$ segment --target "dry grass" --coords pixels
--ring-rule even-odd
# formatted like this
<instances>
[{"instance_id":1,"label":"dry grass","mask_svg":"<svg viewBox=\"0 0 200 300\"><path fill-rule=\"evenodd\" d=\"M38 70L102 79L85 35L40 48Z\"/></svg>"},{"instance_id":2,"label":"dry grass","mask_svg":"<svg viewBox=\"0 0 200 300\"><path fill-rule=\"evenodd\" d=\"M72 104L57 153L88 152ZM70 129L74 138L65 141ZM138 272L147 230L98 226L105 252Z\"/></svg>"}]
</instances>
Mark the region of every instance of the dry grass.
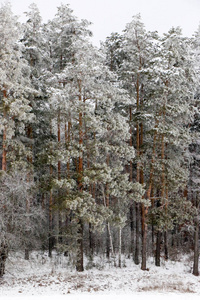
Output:
<instances>
[{"instance_id":1,"label":"dry grass","mask_svg":"<svg viewBox=\"0 0 200 300\"><path fill-rule=\"evenodd\" d=\"M163 292L168 293L172 292L185 293L195 293L193 285L189 285L189 284L185 286L182 282L173 282L175 283L169 282L165 282L167 283L163 283L159 284L160 283L155 284L147 285L143 287L138 288L138 292Z\"/></svg>"}]
</instances>

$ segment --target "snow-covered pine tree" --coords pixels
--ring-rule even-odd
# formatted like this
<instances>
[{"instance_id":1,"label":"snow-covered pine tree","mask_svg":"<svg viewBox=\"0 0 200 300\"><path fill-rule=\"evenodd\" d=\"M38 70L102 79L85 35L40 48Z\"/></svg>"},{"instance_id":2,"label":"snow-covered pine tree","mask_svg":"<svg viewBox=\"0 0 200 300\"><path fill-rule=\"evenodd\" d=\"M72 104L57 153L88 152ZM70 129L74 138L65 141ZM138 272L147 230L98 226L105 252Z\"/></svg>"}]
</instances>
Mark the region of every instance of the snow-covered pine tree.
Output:
<instances>
[{"instance_id":1,"label":"snow-covered pine tree","mask_svg":"<svg viewBox=\"0 0 200 300\"><path fill-rule=\"evenodd\" d=\"M80 21L73 15L73 11L67 6L62 4L58 9L57 13L52 21L49 21L44 27L44 31L47 42L48 40L49 65L45 74L50 100L49 107L53 117L51 124L51 131L58 141L51 144L49 155L50 171L52 179L56 177L60 181L66 174L66 167L69 179L70 177L69 171L70 167L70 157L67 148L73 133L72 132L71 116L68 109L69 104L68 99L69 95L66 95L66 92L64 88L66 83L59 75L64 69L68 63L71 63L74 59L74 55L77 51L76 44L77 41L86 39L91 33L86 27L90 24L85 20ZM54 229L56 230L57 241L62 242L62 223L61 211L55 219L55 224ZM57 193L54 192L54 197L63 199L61 189L58 189ZM52 192L50 189L50 198L51 206L57 202L52 197ZM56 167L55 162L57 159L57 173L55 167ZM54 172L53 169L53 164L54 166Z\"/></svg>"},{"instance_id":2,"label":"snow-covered pine tree","mask_svg":"<svg viewBox=\"0 0 200 300\"><path fill-rule=\"evenodd\" d=\"M2 139L2 169L3 173L2 177L1 194L8 202L8 207L6 203L3 209L7 211L2 211L2 221L5 226L1 231L1 242L7 241L6 242L9 247L13 242L9 237L11 233L11 227L7 219L3 220L5 216L13 217L13 210L18 210L17 205L22 205L18 202L14 203L12 208L9 204L12 202L13 194L7 191L5 187L8 177L10 182L14 181L16 174L22 172L28 178L30 171L29 165L27 157L31 157L32 154L30 150L27 146L30 142L26 135L26 126L34 121L34 116L32 112L29 99L30 95L35 93L30 81L30 70L26 60L23 57L23 46L20 41L21 35L21 29L16 17L12 13L9 2L1 6L0 11L0 36L1 34L0 48L0 115ZM24 237L30 230L30 219L20 214L20 218L22 218L24 223ZM30 197L23 198L23 207L30 208ZM21 188L25 187L26 183L23 179L21 182ZM24 247L26 247L28 243L24 242Z\"/></svg>"},{"instance_id":3,"label":"snow-covered pine tree","mask_svg":"<svg viewBox=\"0 0 200 300\"><path fill-rule=\"evenodd\" d=\"M146 117L146 102L145 94L149 84L147 77L146 71L149 66L150 69L150 62L154 53L153 38L151 34L146 32L144 24L142 23L140 14L133 17L131 22L126 25L126 29L124 30L122 51L124 54L124 59L119 70L120 72L119 77L123 82L124 86L127 90L132 100L132 105L130 105L129 112L130 125L132 137L131 138L131 143L132 145L132 140L136 142L134 146L136 147L136 169L135 180L143 185L145 180L144 175L143 156L144 158L144 130L145 122L148 117ZM146 271L146 258L147 236L147 211L148 209L143 202L141 205L142 247L142 263L141 268ZM140 209L139 203L135 202L136 226L135 250L134 257L135 264L139 264L139 231ZM130 177L133 177L131 163L130 165Z\"/></svg>"},{"instance_id":4,"label":"snow-covered pine tree","mask_svg":"<svg viewBox=\"0 0 200 300\"><path fill-rule=\"evenodd\" d=\"M154 160L152 165L155 173L153 180L155 191L155 196L156 209L157 239L156 265L160 265L160 253L159 253L161 238L161 231L165 231L165 239L166 257L167 255L167 242L166 238L168 229L173 227L173 223L179 222L173 214L174 209L173 206L176 205L176 211L182 211L182 221L189 217L187 206L184 205L183 191L188 179L188 163L187 151L190 140L189 126L193 117L193 112L191 105L193 99L195 84L195 79L192 62L189 53L187 42L181 35L181 28L172 28L161 40L159 58L155 65L153 77L152 86L155 92L152 91L152 97L150 103L151 109L154 113L154 120L152 130L154 132L155 148ZM182 208L186 207L186 212Z\"/></svg>"},{"instance_id":5,"label":"snow-covered pine tree","mask_svg":"<svg viewBox=\"0 0 200 300\"><path fill-rule=\"evenodd\" d=\"M199 180L200 176L200 110L199 112L200 104L200 89L199 80L197 80L197 88L195 92L195 102L194 100L195 112L194 121L190 126L193 137L192 142L190 146L190 153L192 157L192 161L190 165L190 178L189 182L188 187L189 198L196 209L194 216L194 254L193 273L195 276L199 276L199 228L200 224L199 220L200 200ZM195 33L192 42L192 55L194 63L194 68L196 72L198 78L200 78L200 25Z\"/></svg>"},{"instance_id":6,"label":"snow-covered pine tree","mask_svg":"<svg viewBox=\"0 0 200 300\"><path fill-rule=\"evenodd\" d=\"M29 95L30 105L35 116L35 122L32 124L28 124L26 130L27 138L33 142L30 145L30 150L32 153L32 158L28 157L29 164L32 165L33 170L31 178L33 181L33 177L37 186L37 192L35 195L37 202L42 205L44 213L51 215L51 214L48 210L48 201L44 200L48 198L49 184L48 184L50 175L49 172L50 167L46 164L48 155L47 150L51 141L53 138L50 130L51 114L48 102L46 87L46 75L49 65L48 41L45 40L45 33L43 29L41 16L38 7L34 3L29 6L29 10L25 13L28 20L23 25L23 35L21 41L24 45L23 54L29 65L30 71L30 80L32 85L35 89L36 93ZM47 237L44 241L44 244L47 245ZM48 222L47 220L46 226L48 226Z\"/></svg>"},{"instance_id":7,"label":"snow-covered pine tree","mask_svg":"<svg viewBox=\"0 0 200 300\"><path fill-rule=\"evenodd\" d=\"M16 17L12 13L11 8L9 4L5 4L1 8L0 12L1 16L0 26L1 38L1 54L0 67L1 77L0 81L1 99L1 132L3 133L2 154L2 168L5 172L10 166L17 164L16 157L20 156L26 163L26 154L27 150L23 142L25 134L25 124L33 120L33 115L31 111L30 103L28 98L31 93L35 93L31 85L29 78L30 71L28 65L22 57L22 46L19 41L20 37L20 31L19 24Z\"/></svg>"}]
</instances>

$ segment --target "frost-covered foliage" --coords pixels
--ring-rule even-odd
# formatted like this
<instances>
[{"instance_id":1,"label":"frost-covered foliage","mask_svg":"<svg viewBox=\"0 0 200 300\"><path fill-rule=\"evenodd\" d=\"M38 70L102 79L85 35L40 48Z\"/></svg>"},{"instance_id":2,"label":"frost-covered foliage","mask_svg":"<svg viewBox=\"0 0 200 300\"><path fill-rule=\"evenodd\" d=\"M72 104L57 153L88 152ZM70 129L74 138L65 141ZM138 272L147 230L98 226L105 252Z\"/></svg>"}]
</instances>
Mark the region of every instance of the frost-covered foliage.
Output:
<instances>
[{"instance_id":1,"label":"frost-covered foliage","mask_svg":"<svg viewBox=\"0 0 200 300\"><path fill-rule=\"evenodd\" d=\"M20 26L15 16L12 15L11 9L9 4L3 5L0 10L0 32L1 36L0 47L0 103L1 110L0 115L0 130L4 137L4 145L7 152L8 150L10 157L10 163L16 164L19 156L22 157L26 155L26 149L22 140L26 133L26 124L33 122L34 117L31 111L30 103L28 98L30 94L34 92L29 79L30 71L26 60L22 56L23 45L19 42L20 36Z\"/></svg>"},{"instance_id":2,"label":"frost-covered foliage","mask_svg":"<svg viewBox=\"0 0 200 300\"><path fill-rule=\"evenodd\" d=\"M8 245L8 250L16 250L28 248L29 249L40 249L42 244L42 238L45 238L46 233L44 232L43 227L45 224L44 213L39 205L35 202L34 197L35 188L30 180L27 180L28 174L28 170L24 170L14 169L11 174L7 174L1 170L0 184L1 182L0 195L0 212L1 217L0 232L0 240L4 242Z\"/></svg>"}]
</instances>

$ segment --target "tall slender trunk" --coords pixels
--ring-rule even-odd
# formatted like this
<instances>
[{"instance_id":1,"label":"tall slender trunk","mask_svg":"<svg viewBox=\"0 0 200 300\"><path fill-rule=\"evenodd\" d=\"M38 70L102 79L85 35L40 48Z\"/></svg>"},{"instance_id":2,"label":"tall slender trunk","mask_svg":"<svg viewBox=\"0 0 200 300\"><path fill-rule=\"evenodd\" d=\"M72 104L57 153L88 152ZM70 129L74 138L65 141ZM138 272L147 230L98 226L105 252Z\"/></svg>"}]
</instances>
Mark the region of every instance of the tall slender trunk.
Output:
<instances>
[{"instance_id":1,"label":"tall slender trunk","mask_svg":"<svg viewBox=\"0 0 200 300\"><path fill-rule=\"evenodd\" d=\"M69 146L71 139L71 121L68 121L67 136L67 142ZM67 175L69 179L70 177L70 157L67 162Z\"/></svg>"},{"instance_id":2,"label":"tall slender trunk","mask_svg":"<svg viewBox=\"0 0 200 300\"><path fill-rule=\"evenodd\" d=\"M5 263L8 256L8 246L6 242L5 241L1 241L0 244L0 278L4 276L3 275L5 274Z\"/></svg>"},{"instance_id":3,"label":"tall slender trunk","mask_svg":"<svg viewBox=\"0 0 200 300\"><path fill-rule=\"evenodd\" d=\"M58 225L57 223L58 229L58 238L57 240L59 244L62 244L63 240L62 223L62 221L61 212L59 208L57 217L58 219ZM57 127L57 135L58 149L60 149L61 141L61 121L60 108L58 112ZM61 162L62 161L58 160L57 167L57 176L58 180L61 180ZM58 202L61 206L62 204L61 202L60 204L60 199L58 199ZM59 190L58 194L58 198L59 198L60 192Z\"/></svg>"},{"instance_id":4,"label":"tall slender trunk","mask_svg":"<svg viewBox=\"0 0 200 300\"><path fill-rule=\"evenodd\" d=\"M122 251L122 230L120 226L119 228L119 233L118 231L119 235L119 260L118 261L120 269L122 266L122 261L121 257Z\"/></svg>"},{"instance_id":5,"label":"tall slender trunk","mask_svg":"<svg viewBox=\"0 0 200 300\"><path fill-rule=\"evenodd\" d=\"M161 238L162 234L160 230L157 231L156 240L156 253L155 264L156 266L160 266L160 258Z\"/></svg>"},{"instance_id":6,"label":"tall slender trunk","mask_svg":"<svg viewBox=\"0 0 200 300\"><path fill-rule=\"evenodd\" d=\"M138 162L137 160L137 182L140 182L140 165L139 161L140 153L140 125L139 121L137 121L136 128L136 144L137 158ZM139 112L140 104L140 99L139 82L139 75L137 75L136 88L136 98L137 112Z\"/></svg>"},{"instance_id":7,"label":"tall slender trunk","mask_svg":"<svg viewBox=\"0 0 200 300\"><path fill-rule=\"evenodd\" d=\"M83 190L82 175L83 177L83 152L82 147L83 143L83 139L82 122L82 114L80 111L79 116L79 140L80 154L78 160L78 183L79 191L82 192Z\"/></svg>"},{"instance_id":8,"label":"tall slender trunk","mask_svg":"<svg viewBox=\"0 0 200 300\"><path fill-rule=\"evenodd\" d=\"M6 138L7 140L6 128L4 128L3 133L3 145L2 160L2 170L5 171L7 170L7 161L6 157L7 153L6 146Z\"/></svg>"},{"instance_id":9,"label":"tall slender trunk","mask_svg":"<svg viewBox=\"0 0 200 300\"><path fill-rule=\"evenodd\" d=\"M107 220L106 229L107 227L106 236L106 256L109 260L110 256L110 251L113 257L114 255L114 249L112 240L112 236L110 226L110 224ZM104 204L105 207L109 207L109 199L108 195L105 195L104 188L102 185L102 193ZM106 191L107 193L107 190Z\"/></svg>"},{"instance_id":10,"label":"tall slender trunk","mask_svg":"<svg viewBox=\"0 0 200 300\"><path fill-rule=\"evenodd\" d=\"M135 250L134 261L137 266L139 263L139 222L140 218L139 203L135 203L135 207L136 221L136 227L135 231L136 235L135 240Z\"/></svg>"},{"instance_id":11,"label":"tall slender trunk","mask_svg":"<svg viewBox=\"0 0 200 300\"><path fill-rule=\"evenodd\" d=\"M110 258L110 254L112 239L111 235L110 226L109 222L107 222L106 239L106 256L108 260ZM106 190L105 197L106 203L106 207L109 207L110 203L109 202L109 190L108 183L106 183ZM109 155L108 153L106 161L108 167L109 163Z\"/></svg>"},{"instance_id":12,"label":"tall slender trunk","mask_svg":"<svg viewBox=\"0 0 200 300\"><path fill-rule=\"evenodd\" d=\"M92 229L92 225L93 224L89 223L89 242L90 254L92 257L94 253L95 243L95 239ZM90 186L91 194L93 198L94 200L95 198L95 193L96 187L95 183L91 185Z\"/></svg>"},{"instance_id":13,"label":"tall slender trunk","mask_svg":"<svg viewBox=\"0 0 200 300\"><path fill-rule=\"evenodd\" d=\"M24 258L25 260L29 260L30 252L29 246L26 242L25 244L25 249ZM27 198L26 201L26 214L29 215L30 211L30 199ZM29 216L27 216L26 223L26 233L28 236L30 232L29 231L30 221Z\"/></svg>"},{"instance_id":14,"label":"tall slender trunk","mask_svg":"<svg viewBox=\"0 0 200 300\"><path fill-rule=\"evenodd\" d=\"M1 277L4 275L5 271L5 264L7 257L7 246L5 242L6 241L0 241L0 276ZM2 156L2 170L6 172L7 168L7 163L6 154L7 156L6 142L7 138L6 127L4 127L3 134L3 138L2 145L3 143ZM7 94L5 89L3 92L4 99L5 98L7 98ZM6 120L6 112L4 108L4 117Z\"/></svg>"},{"instance_id":15,"label":"tall slender trunk","mask_svg":"<svg viewBox=\"0 0 200 300\"><path fill-rule=\"evenodd\" d=\"M27 134L28 138L32 140L33 138L33 130L31 125L28 126ZM32 155L27 157L28 162L31 164L33 163L33 153ZM33 147L31 143L30 148L32 154L33 152Z\"/></svg>"},{"instance_id":16,"label":"tall slender trunk","mask_svg":"<svg viewBox=\"0 0 200 300\"><path fill-rule=\"evenodd\" d=\"M160 262L161 246L161 238L162 234L160 230L158 229L156 233L156 243L155 258L155 264L156 266L160 266ZM161 201L162 200L158 199L157 204L157 208L158 210L161 205ZM158 192L157 194L159 194Z\"/></svg>"},{"instance_id":17,"label":"tall slender trunk","mask_svg":"<svg viewBox=\"0 0 200 300\"><path fill-rule=\"evenodd\" d=\"M169 256L168 245L168 230L166 225L164 233L164 250L165 260L168 260ZM166 193L165 195L166 199L166 203L165 207L166 213L167 215L168 207L168 186L166 186Z\"/></svg>"},{"instance_id":18,"label":"tall slender trunk","mask_svg":"<svg viewBox=\"0 0 200 300\"><path fill-rule=\"evenodd\" d=\"M70 142L71 138L71 116L69 116L69 118L68 123L65 119L65 144L67 149L69 149ZM67 161L66 167L67 179L70 179L70 156ZM67 228L69 224L69 219L70 209L67 209L65 217L65 227ZM64 254L66 256L68 256L68 251L66 250ZM65 243L67 245L68 245L68 241L66 236ZM68 195L68 192L67 193Z\"/></svg>"},{"instance_id":19,"label":"tall slender trunk","mask_svg":"<svg viewBox=\"0 0 200 300\"><path fill-rule=\"evenodd\" d=\"M161 200L163 205L166 203L164 203L165 201L165 161L164 163L165 157L165 149L164 134L162 134L161 143L161 155L162 167L161 182Z\"/></svg>"},{"instance_id":20,"label":"tall slender trunk","mask_svg":"<svg viewBox=\"0 0 200 300\"><path fill-rule=\"evenodd\" d=\"M134 258L135 264L139 264L139 225L140 219L139 204L137 203L135 204L136 218L136 229L135 248L135 254ZM139 162L140 150L140 130L139 121L137 121L136 128L136 151L137 161L136 180L139 184L140 180L140 166ZM139 111L139 107L140 105L139 100L140 102L139 85L139 75L137 76L136 87L136 94L137 96L136 101L137 107L137 111Z\"/></svg>"},{"instance_id":21,"label":"tall slender trunk","mask_svg":"<svg viewBox=\"0 0 200 300\"><path fill-rule=\"evenodd\" d=\"M90 256L93 257L94 251L94 241L92 229L92 225L93 224L89 223L89 246Z\"/></svg>"},{"instance_id":22,"label":"tall slender trunk","mask_svg":"<svg viewBox=\"0 0 200 300\"><path fill-rule=\"evenodd\" d=\"M52 187L50 187L49 202L49 235L48 256L51 257L52 257L52 252L54 244L53 231L53 214L52 210L53 206L53 196ZM53 167L51 163L50 165L49 170L49 176L50 184L52 184L53 171ZM52 154L52 148L50 148L50 154ZM52 134L52 130L50 127L50 134Z\"/></svg>"},{"instance_id":23,"label":"tall slender trunk","mask_svg":"<svg viewBox=\"0 0 200 300\"><path fill-rule=\"evenodd\" d=\"M78 167L78 188L80 193L84 192L83 191L83 152L82 148L83 144L83 114L80 110L79 115L79 148ZM81 272L85 270L84 269L83 263L84 265L83 258L83 232L84 226L83 222L79 217L78 226L79 224L78 234L77 247L78 245L77 263L76 267L77 271ZM82 94L81 81L79 81L79 101L82 102Z\"/></svg>"},{"instance_id":24,"label":"tall slender trunk","mask_svg":"<svg viewBox=\"0 0 200 300\"><path fill-rule=\"evenodd\" d=\"M110 223L108 221L107 226L109 239L109 243L110 249L109 249L111 253L111 254L114 258L114 250L112 236L110 227Z\"/></svg>"},{"instance_id":25,"label":"tall slender trunk","mask_svg":"<svg viewBox=\"0 0 200 300\"><path fill-rule=\"evenodd\" d=\"M198 276L199 276L199 228L200 224L199 219L199 210L200 204L199 199L196 199L196 206L198 214L195 218L195 224L194 241L194 253L193 270L193 275Z\"/></svg>"},{"instance_id":26,"label":"tall slender trunk","mask_svg":"<svg viewBox=\"0 0 200 300\"><path fill-rule=\"evenodd\" d=\"M78 272L82 272L84 271L84 267L83 264L84 266L83 251L83 234L84 226L82 221L80 219L78 225L79 226L78 231L78 238L77 242L78 246L78 251L77 256L76 269Z\"/></svg>"},{"instance_id":27,"label":"tall slender trunk","mask_svg":"<svg viewBox=\"0 0 200 300\"><path fill-rule=\"evenodd\" d=\"M148 227L146 221L146 217L148 213L148 207L145 207L143 204L142 215L142 227L143 225L142 231L143 235L142 236L142 261L141 268L142 270L146 270L146 261L147 243L147 233ZM149 180L149 185L146 194L148 200L151 201L151 195L153 183L154 169L154 165L156 149L157 131L154 134L153 144L152 155L150 171ZM157 124L156 127L158 124L157 122Z\"/></svg>"},{"instance_id":28,"label":"tall slender trunk","mask_svg":"<svg viewBox=\"0 0 200 300\"><path fill-rule=\"evenodd\" d=\"M94 242L92 229L92 225L93 224L89 223L89 253L91 258L93 257L94 247ZM90 167L90 154L88 140L89 140L88 135L88 130L85 122L84 121L85 133L85 141L87 152L87 168L89 171ZM89 188L89 192L91 196L95 199L95 189L94 191L93 186L90 182ZM85 103L85 100L84 101Z\"/></svg>"},{"instance_id":29,"label":"tall slender trunk","mask_svg":"<svg viewBox=\"0 0 200 300\"><path fill-rule=\"evenodd\" d=\"M60 123L61 122L60 119L60 110L58 113L57 128L57 135L58 147L60 147L61 138L61 134ZM62 179L61 178L61 162L59 159L57 168L58 172L58 180Z\"/></svg>"},{"instance_id":30,"label":"tall slender trunk","mask_svg":"<svg viewBox=\"0 0 200 300\"><path fill-rule=\"evenodd\" d=\"M144 204L141 205L142 217L142 261L141 268L142 270L146 270L146 261L147 243L147 226L146 219L148 210L147 209ZM140 156L141 156L143 152L142 148L143 144L143 125L141 122L140 127ZM144 177L143 166L140 165L140 182L143 186L144 182Z\"/></svg>"},{"instance_id":31,"label":"tall slender trunk","mask_svg":"<svg viewBox=\"0 0 200 300\"><path fill-rule=\"evenodd\" d=\"M147 229L148 229L147 227L146 218L148 210L142 203L142 209L143 207L142 214L142 233L143 231L142 240L142 259L141 268L142 270L146 270L147 269L146 266L147 250Z\"/></svg>"},{"instance_id":32,"label":"tall slender trunk","mask_svg":"<svg viewBox=\"0 0 200 300\"><path fill-rule=\"evenodd\" d=\"M134 219L133 212L134 212L133 205L133 201L131 198L130 206L130 210L129 208L130 214L130 222L131 238L131 242L130 253L133 254L133 250L135 248L133 247L134 243L134 224L133 217ZM131 106L129 110L130 130L130 141L129 143L130 147L133 147L133 143L132 138L133 140L132 133L132 123L131 125L132 119L132 109ZM132 161L130 161L129 176L129 181L132 182L133 180L133 165Z\"/></svg>"},{"instance_id":33,"label":"tall slender trunk","mask_svg":"<svg viewBox=\"0 0 200 300\"><path fill-rule=\"evenodd\" d=\"M165 260L168 260L169 256L168 245L168 233L167 228L164 232L164 250Z\"/></svg>"},{"instance_id":34,"label":"tall slender trunk","mask_svg":"<svg viewBox=\"0 0 200 300\"><path fill-rule=\"evenodd\" d=\"M107 222L106 231L106 256L108 260L110 257L110 237L109 230L110 226L109 222Z\"/></svg>"},{"instance_id":35,"label":"tall slender trunk","mask_svg":"<svg viewBox=\"0 0 200 300\"><path fill-rule=\"evenodd\" d=\"M139 264L139 228L140 216L139 207L139 203L137 203L135 204L136 218L136 230L135 247L135 260L134 258L135 264ZM137 159L139 159L139 144L140 140L139 135L139 122L137 122L136 131L136 145L137 155ZM139 162L137 162L137 168L136 172L137 172L136 178L137 182L140 182L140 171ZM139 85L137 85L137 109L139 109Z\"/></svg>"},{"instance_id":36,"label":"tall slender trunk","mask_svg":"<svg viewBox=\"0 0 200 300\"><path fill-rule=\"evenodd\" d=\"M54 244L54 240L52 235L53 233L53 215L52 211L53 203L53 199L52 188L50 189L49 204L49 239L48 256L51 257L52 257L52 252ZM51 164L50 167L50 180L52 180L53 168Z\"/></svg>"},{"instance_id":37,"label":"tall slender trunk","mask_svg":"<svg viewBox=\"0 0 200 300\"><path fill-rule=\"evenodd\" d=\"M148 210L145 206L144 204L141 205L142 215L142 259L141 268L142 270L146 270L146 263L147 247L147 229L148 231L146 220ZM142 172L141 174L142 184L144 183L143 178L143 171L140 172Z\"/></svg>"},{"instance_id":38,"label":"tall slender trunk","mask_svg":"<svg viewBox=\"0 0 200 300\"><path fill-rule=\"evenodd\" d=\"M165 156L165 149L164 134L162 134L161 141L161 157L162 165L161 182L161 201L162 205L164 208L165 209L165 173L165 162L164 164ZM160 253L161 243L161 235L162 235L160 230L158 230L156 238L156 255L155 264L156 266L160 266L160 257L161 251ZM160 202L159 200L158 207L160 206Z\"/></svg>"},{"instance_id":39,"label":"tall slender trunk","mask_svg":"<svg viewBox=\"0 0 200 300\"><path fill-rule=\"evenodd\" d=\"M29 156L27 156L27 161L29 162L30 166L33 164L33 149L32 145L30 145L31 155ZM33 139L33 131L31 125L29 125L27 131L27 135L29 139ZM26 213L29 214L30 212L31 201L28 197L26 200ZM29 245L26 245L25 252L25 260L29 260L30 254L30 250L28 246ZM33 176L31 168L27 175L27 182L29 182L33 181ZM27 219L27 227L31 226L29 225L30 221L28 217ZM29 234L29 230L28 229L27 234Z\"/></svg>"},{"instance_id":40,"label":"tall slender trunk","mask_svg":"<svg viewBox=\"0 0 200 300\"><path fill-rule=\"evenodd\" d=\"M134 247L133 248L134 244L134 212L133 203L134 202L130 203L130 210L129 208L130 215L130 226L131 236L131 240L130 251L131 255L133 255Z\"/></svg>"},{"instance_id":41,"label":"tall slender trunk","mask_svg":"<svg viewBox=\"0 0 200 300\"><path fill-rule=\"evenodd\" d=\"M151 232L152 230L151 234L152 250L152 254L154 257L154 231L155 233L154 226L154 218L156 217L152 216L152 217ZM154 209L155 202L154 195L154 185L152 182L152 186L151 195L152 195L151 200L151 208Z\"/></svg>"},{"instance_id":42,"label":"tall slender trunk","mask_svg":"<svg viewBox=\"0 0 200 300\"><path fill-rule=\"evenodd\" d=\"M145 204L141 204L141 221L142 227L141 225L142 233L142 259L141 268L142 270L146 270L146 261L147 241L147 227L146 218L148 210L147 209L144 205ZM137 121L136 130L136 140L137 160L138 158L137 167L137 182L144 183L143 174L143 172L141 168L140 158L141 154L141 148L143 141L143 125ZM136 97L137 110L138 112L141 107L142 103L142 100L140 100L140 76L141 75L137 74L136 87ZM140 68L138 69L141 69L141 63L142 65L141 56L140 59Z\"/></svg>"},{"instance_id":43,"label":"tall slender trunk","mask_svg":"<svg viewBox=\"0 0 200 300\"><path fill-rule=\"evenodd\" d=\"M7 170L7 157L6 159L7 153L6 144L7 136L6 127L5 125L3 132L3 142L2 157L2 170L5 171ZM4 98L7 98L7 95L6 90L3 90L3 94ZM4 108L4 118L6 118L6 112Z\"/></svg>"}]
</instances>

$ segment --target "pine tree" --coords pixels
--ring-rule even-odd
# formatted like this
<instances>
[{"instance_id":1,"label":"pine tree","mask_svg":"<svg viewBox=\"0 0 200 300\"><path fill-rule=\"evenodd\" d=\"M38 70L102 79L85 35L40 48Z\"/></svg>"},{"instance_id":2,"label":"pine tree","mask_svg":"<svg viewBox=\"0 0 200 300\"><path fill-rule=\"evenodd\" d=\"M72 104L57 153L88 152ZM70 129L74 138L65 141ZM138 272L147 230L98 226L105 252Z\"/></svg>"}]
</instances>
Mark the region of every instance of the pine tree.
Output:
<instances>
[{"instance_id":1,"label":"pine tree","mask_svg":"<svg viewBox=\"0 0 200 300\"><path fill-rule=\"evenodd\" d=\"M145 100L145 92L148 88L146 70L149 66L151 58L154 53L154 49L151 35L147 33L139 15L133 17L132 22L128 23L124 32L123 52L125 53L125 58L120 69L120 78L123 80L124 86L128 91L133 103L129 110L131 131L133 135L134 130L132 129L135 125L136 133L136 137L132 140L136 140L136 175L136 182L144 184L143 158L144 138L144 125L146 105ZM147 222L146 218L148 209L143 202L141 205L141 215L142 237L142 269L146 271L146 258L147 236ZM136 237L134 259L135 263L139 265L139 209L139 204L135 201L136 221ZM130 170L133 168L130 164Z\"/></svg>"},{"instance_id":2,"label":"pine tree","mask_svg":"<svg viewBox=\"0 0 200 300\"><path fill-rule=\"evenodd\" d=\"M156 216L158 224L157 231L157 247L158 251L156 257L156 264L160 266L160 253L159 253L161 238L161 231L164 231L166 238L168 229L173 225L168 221L173 219L172 215L169 219L171 207L176 199L176 210L181 212L184 201L180 200L180 193L183 193L184 187L187 183L188 177L188 162L187 151L190 140L190 135L188 126L193 118L193 111L190 106L193 100L193 93L195 85L195 80L192 63L189 54L188 46L181 34L180 28L172 28L164 37L161 41L161 46L159 55L162 59L157 67L155 68L156 80L154 99L152 97L152 102L155 118L154 124L155 154L154 164L153 168L157 175L154 178L154 185L157 191L155 194L157 198L156 202L158 214ZM167 241L165 238L166 257L167 259ZM162 216L159 221L159 212ZM185 218L189 215L185 212Z\"/></svg>"},{"instance_id":3,"label":"pine tree","mask_svg":"<svg viewBox=\"0 0 200 300\"><path fill-rule=\"evenodd\" d=\"M191 131L193 135L192 142L190 146L190 153L192 157L192 161L190 167L189 195L191 201L196 209L194 216L194 254L193 273L195 276L199 276L199 208L200 204L199 197L199 178L200 174L199 153L199 133L200 129L199 124L200 126L199 120L200 122L199 105L200 93L199 84L197 84L197 88L195 94L195 100L194 104L195 108L195 112L194 121L191 125ZM192 54L194 61L194 68L196 72L198 79L200 75L200 26L194 36L192 43Z\"/></svg>"},{"instance_id":4,"label":"pine tree","mask_svg":"<svg viewBox=\"0 0 200 300\"><path fill-rule=\"evenodd\" d=\"M26 130L27 137L31 142L29 146L32 153L32 157L27 157L29 163L32 167L32 171L30 175L30 180L35 180L37 187L37 192L33 197L37 197L37 201L42 205L44 213L49 214L48 204L46 200L49 189L49 184L48 184L50 175L48 171L49 167L47 164L47 158L48 154L46 150L53 138L51 134L50 127L51 114L49 109L46 84L46 75L49 65L50 60L47 49L48 49L47 42L45 39L45 33L43 29L41 16L36 4L31 4L29 7L29 11L26 12L27 21L23 26L23 35L21 41L24 45L23 54L29 65L30 71L30 81L36 92L30 95L29 99L31 108L35 116L35 122L27 125ZM44 240L44 244L47 245L47 235ZM45 223L47 229L48 223L48 222Z\"/></svg>"},{"instance_id":5,"label":"pine tree","mask_svg":"<svg viewBox=\"0 0 200 300\"><path fill-rule=\"evenodd\" d=\"M13 235L10 241L10 234L16 230L15 224L11 223L9 218L13 218L15 211L18 211L20 204L27 208L30 207L30 197L21 197L20 201L14 201L14 192L17 199L18 195L12 188L7 187L7 182L13 182L14 189L14 179L18 173L20 179L20 171L28 178L30 171L29 165L27 157L31 157L32 154L27 146L30 142L26 135L26 127L34 121L34 116L32 112L29 99L30 95L36 92L32 86L30 80L30 70L26 61L23 57L23 46L20 41L21 33L21 29L16 17L12 13L10 4L4 4L0 10L0 32L1 36L0 65L1 78L0 83L0 89L1 93L0 102L1 111L0 115L1 121L1 131L3 136L2 147L2 179L1 194L3 198L2 203L5 203L2 213L2 217L3 227L1 231L1 243L5 244L9 247L13 242ZM17 226L24 226L23 231L25 237L25 233L29 233L30 226L29 219L25 216L22 222L23 224ZM23 190L26 186L26 182L22 179L20 187ZM24 240L24 248L30 242Z\"/></svg>"},{"instance_id":6,"label":"pine tree","mask_svg":"<svg viewBox=\"0 0 200 300\"><path fill-rule=\"evenodd\" d=\"M0 84L1 94L1 130L3 133L3 140L2 169L6 172L8 164L16 164L16 156L18 156L20 152L25 154L26 150L22 141L25 130L25 123L32 122L33 118L28 98L29 94L34 92L31 86L29 78L29 69L27 63L22 57L22 45L19 43L20 33L19 25L15 16L12 15L11 9L9 3L1 7L1 18L0 29L2 38L1 39L1 80ZM10 156L8 162L8 154ZM8 152L12 147L12 150Z\"/></svg>"}]
</instances>

